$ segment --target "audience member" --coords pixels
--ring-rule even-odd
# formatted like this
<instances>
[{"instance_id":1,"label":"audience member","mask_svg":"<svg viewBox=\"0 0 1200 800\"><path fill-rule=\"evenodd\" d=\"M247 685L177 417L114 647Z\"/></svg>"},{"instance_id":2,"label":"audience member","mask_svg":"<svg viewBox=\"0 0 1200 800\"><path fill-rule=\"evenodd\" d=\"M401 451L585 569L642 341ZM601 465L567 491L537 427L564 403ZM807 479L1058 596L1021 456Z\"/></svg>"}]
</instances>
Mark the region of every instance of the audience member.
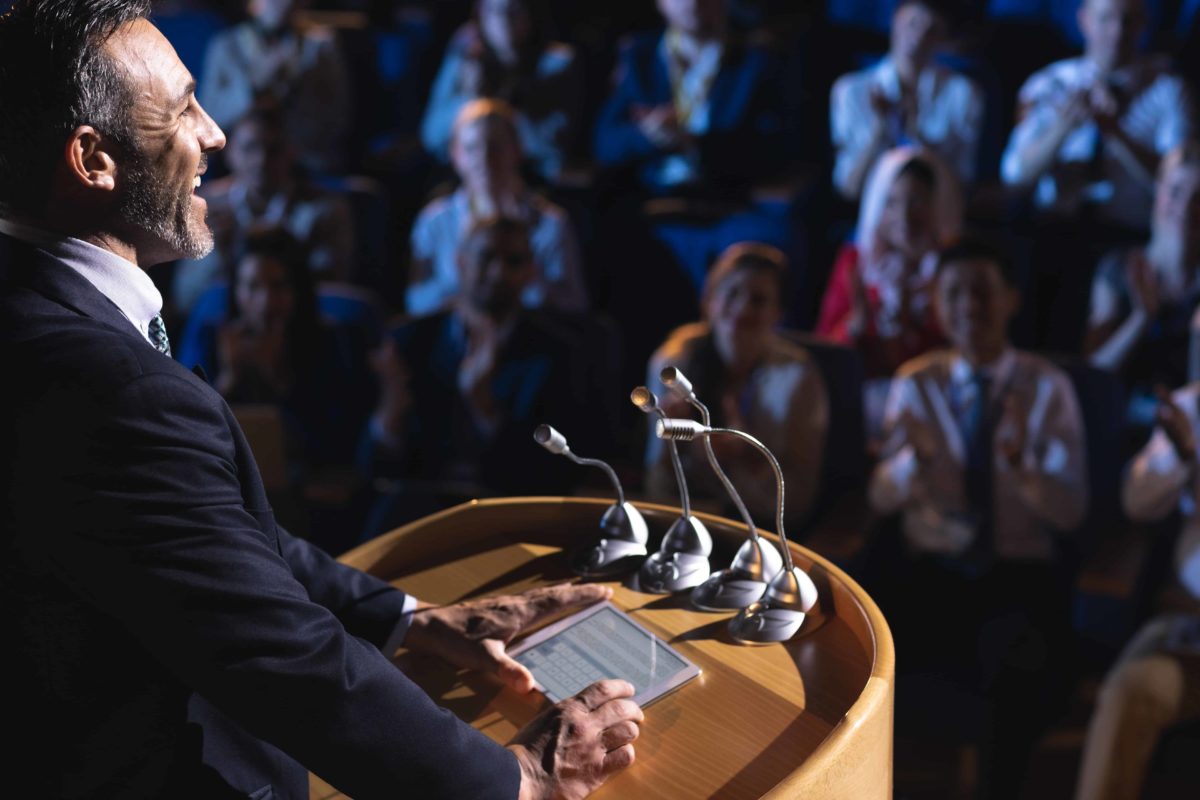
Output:
<instances>
[{"instance_id":1,"label":"audience member","mask_svg":"<svg viewBox=\"0 0 1200 800\"><path fill-rule=\"evenodd\" d=\"M675 400L660 382L659 373L666 365L680 368L710 405L715 425L743 430L764 442L777 455L785 475L788 519L802 520L811 506L818 487L829 415L829 402L822 374L804 349L779 334L787 259L777 248L755 243L743 243L727 248L708 275L702 303L704 321L679 327L650 358L648 384L672 415L690 416L687 405ZM712 441L721 463L757 519L774 520L776 497L770 464L755 450L742 443L718 438ZM678 497L667 448L652 434L646 452L646 491L653 497L672 501ZM698 448L684 447L679 451L694 495L725 499L725 493Z\"/></svg>"},{"instance_id":2,"label":"audience member","mask_svg":"<svg viewBox=\"0 0 1200 800\"><path fill-rule=\"evenodd\" d=\"M877 433L890 378L901 364L945 342L934 309L932 290L938 249L948 244L959 232L963 213L957 185L951 174L931 152L907 147L891 150L877 161L862 196L855 242L844 245L835 262L821 306L816 332L838 342L854 346L862 352L868 384L865 399L870 435Z\"/></svg>"},{"instance_id":3,"label":"audience member","mask_svg":"<svg viewBox=\"0 0 1200 800\"><path fill-rule=\"evenodd\" d=\"M781 138L786 136L787 117L779 98L772 60L764 49L728 35L724 0L657 0L657 6L667 24L665 31L632 37L620 51L612 94L601 111L596 130L595 155L601 165L636 167L644 188L655 194L694 193L705 189L743 187L752 180L780 172Z\"/></svg>"},{"instance_id":4,"label":"audience member","mask_svg":"<svg viewBox=\"0 0 1200 800\"><path fill-rule=\"evenodd\" d=\"M361 341L324 324L320 318L312 276L305 264L302 246L282 228L259 228L247 233L240 256L229 270L230 297L228 319L218 332L214 351L202 366L209 370L216 388L230 404L251 403L275 405L282 411L290 446L289 459L299 466L351 465L359 435L373 407L375 391Z\"/></svg>"},{"instance_id":5,"label":"audience member","mask_svg":"<svg viewBox=\"0 0 1200 800\"><path fill-rule=\"evenodd\" d=\"M1164 391L1157 413L1158 424L1148 444L1135 458L1125 477L1121 500L1130 519L1141 522L1159 522L1178 509L1182 517L1182 534L1176 545L1174 564L1178 582L1188 596L1177 613L1165 614L1148 622L1128 644L1105 679L1087 733L1076 796L1077 800L1133 800L1141 796L1149 760L1164 731L1174 724L1200 718L1200 528L1194 500L1197 496L1196 443L1200 433L1200 384L1193 383L1167 396Z\"/></svg>"},{"instance_id":6,"label":"audience member","mask_svg":"<svg viewBox=\"0 0 1200 800\"><path fill-rule=\"evenodd\" d=\"M553 493L570 487L569 471L533 443L532 432L543 421L569 431L578 426L580 372L572 365L572 339L537 312L523 308L520 300L537 273L525 223L501 217L477 222L464 234L458 251L463 290L448 310L404 324L390 333L375 361L381 380L381 401L370 425L369 470L377 475L454 484L467 493L503 491ZM402 505L413 499L400 495L393 499ZM424 489L416 495L433 494Z\"/></svg>"},{"instance_id":7,"label":"audience member","mask_svg":"<svg viewBox=\"0 0 1200 800\"><path fill-rule=\"evenodd\" d=\"M1028 79L1020 92L1017 124L1001 161L1002 180L1013 186L1036 188L1034 202L1047 215L1070 219L1087 212L1101 222L1119 225L1132 231L1144 231L1150 222L1155 172L1161 157L1189 137L1193 129L1193 104L1184 81L1168 71L1168 59L1139 56L1135 49L1144 24L1143 0L1083 0L1077 16L1085 42L1084 55L1051 64Z\"/></svg>"},{"instance_id":8,"label":"audience member","mask_svg":"<svg viewBox=\"0 0 1200 800\"><path fill-rule=\"evenodd\" d=\"M451 158L462 184L456 191L429 204L419 215L411 232L411 281L406 293L406 305L411 314L427 314L438 310L454 299L460 288L458 250L463 234L480 220L501 216L522 221L530 231L535 270L521 297L526 306L549 306L568 311L580 311L588 306L580 251L567 213L527 187L519 172L520 148L514 110L501 100L482 99L469 102L458 114L451 147Z\"/></svg>"},{"instance_id":9,"label":"audience member","mask_svg":"<svg viewBox=\"0 0 1200 800\"><path fill-rule=\"evenodd\" d=\"M548 11L540 0L477 0L473 21L459 31L450 42L433 87L422 124L422 140L428 151L443 160L449 158L453 126L463 106L471 100L485 97L503 99L517 110L516 120L523 156L535 164L540 175L554 181L570 154L581 122L583 93L582 75L573 47L550 40Z\"/></svg>"},{"instance_id":10,"label":"audience member","mask_svg":"<svg viewBox=\"0 0 1200 800\"><path fill-rule=\"evenodd\" d=\"M961 685L990 703L980 784L991 798L1017 797L1024 763L1065 662L1063 649L1069 638L1069 583L1058 569L1063 534L1081 524L1089 500L1081 412L1067 375L1043 359L1012 349L1006 328L1020 301L1006 257L982 241L967 239L947 249L939 258L936 281L938 315L953 347L912 360L900 370L888 400L884 453L870 480L869 501L878 514L902 513L899 550L880 561L880 583L873 587L895 633L897 646L908 652L906 670L937 674L939 690ZM930 625L929 610L938 609L938 624Z\"/></svg>"},{"instance_id":11,"label":"audience member","mask_svg":"<svg viewBox=\"0 0 1200 800\"><path fill-rule=\"evenodd\" d=\"M351 116L349 79L336 37L331 29L302 23L297 14L304 0L248 0L249 20L217 35L210 44L199 89L201 100L217 123L227 129L265 98L285 109L287 130L302 164L317 172L335 172L342 164L341 142Z\"/></svg>"},{"instance_id":12,"label":"audience member","mask_svg":"<svg viewBox=\"0 0 1200 800\"><path fill-rule=\"evenodd\" d=\"M1200 298L1200 145L1193 142L1173 150L1164 158L1159 170L1150 240L1146 245L1110 253L1101 261L1093 281L1089 327L1085 348L1093 364L1099 367L1123 372L1139 397L1150 398L1156 385L1178 386L1188 378L1188 354L1191 336L1191 319Z\"/></svg>"},{"instance_id":13,"label":"audience member","mask_svg":"<svg viewBox=\"0 0 1200 800\"><path fill-rule=\"evenodd\" d=\"M903 0L893 13L890 51L876 66L842 76L834 85L830 99L833 144L836 150L834 185L846 199L857 200L872 166L886 150L905 145L920 145L938 153L965 185L974 178L977 152L983 121L984 100L981 90L968 78L933 62L934 54L945 38L949 24L947 8L942 0Z\"/></svg>"},{"instance_id":14,"label":"audience member","mask_svg":"<svg viewBox=\"0 0 1200 800\"><path fill-rule=\"evenodd\" d=\"M181 261L172 290L178 310L187 311L204 290L220 280L238 255L246 232L255 227L283 227L301 244L309 271L319 280L348 281L354 276L354 227L350 208L343 197L315 185L295 162L282 115L269 108L256 108L240 119L231 130L226 159L231 171L228 176L203 185L199 192L207 201L209 226L213 230L215 249L200 261Z\"/></svg>"}]
</instances>

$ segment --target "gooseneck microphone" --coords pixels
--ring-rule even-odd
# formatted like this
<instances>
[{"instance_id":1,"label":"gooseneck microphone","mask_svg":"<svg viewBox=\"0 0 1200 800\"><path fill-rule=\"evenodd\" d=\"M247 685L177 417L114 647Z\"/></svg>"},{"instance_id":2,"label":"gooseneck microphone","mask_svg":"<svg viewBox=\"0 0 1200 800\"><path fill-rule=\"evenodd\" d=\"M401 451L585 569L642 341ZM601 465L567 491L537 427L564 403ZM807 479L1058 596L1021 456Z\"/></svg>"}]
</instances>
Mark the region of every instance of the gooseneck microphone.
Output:
<instances>
[{"instance_id":1,"label":"gooseneck microphone","mask_svg":"<svg viewBox=\"0 0 1200 800\"><path fill-rule=\"evenodd\" d=\"M718 571L694 589L690 600L698 609L715 611L746 608L761 598L770 581L782 568L783 563L779 553L770 543L760 537L749 511L730 480L719 464L708 437L703 437L705 450L709 463L737 509L749 532L749 538L741 545L728 569ZM708 407L698 399L691 383L681 371L671 365L661 369L660 378L667 388L698 410L705 427L712 425Z\"/></svg>"},{"instance_id":2,"label":"gooseneck microphone","mask_svg":"<svg viewBox=\"0 0 1200 800\"><path fill-rule=\"evenodd\" d=\"M682 515L671 524L658 550L646 559L630 583L631 588L650 593L665 594L694 588L710 577L711 569L708 558L712 551L712 539L702 521L692 515L686 479L675 441L668 439L667 444L680 495ZM647 414L667 419L665 412L659 407L656 396L646 386L639 386L632 391L630 398L634 405Z\"/></svg>"},{"instance_id":3,"label":"gooseneck microphone","mask_svg":"<svg viewBox=\"0 0 1200 800\"><path fill-rule=\"evenodd\" d=\"M600 527L604 536L594 545L575 552L571 557L571 567L577 574L587 577L611 577L633 568L636 559L647 554L648 529L644 519L638 510L625 500L625 494L618 478L611 466L601 460L580 457L571 452L565 437L551 426L542 423L534 430L533 439L554 455L561 455L580 465L597 467L603 470L613 484L617 497L617 503L606 510L601 518Z\"/></svg>"},{"instance_id":4,"label":"gooseneck microphone","mask_svg":"<svg viewBox=\"0 0 1200 800\"><path fill-rule=\"evenodd\" d=\"M690 441L701 435L706 441L715 435L726 435L738 438L752 445L766 457L774 472L776 484L776 517L777 531L783 544L783 569L771 579L761 599L748 605L730 621L730 633L736 640L747 643L785 642L798 632L807 614L817 601L817 589L811 578L793 564L784 527L785 484L781 467L773 454L760 440L744 432L732 429L714 428L691 420L664 418L656 422L656 434L659 438L672 441Z\"/></svg>"}]
</instances>

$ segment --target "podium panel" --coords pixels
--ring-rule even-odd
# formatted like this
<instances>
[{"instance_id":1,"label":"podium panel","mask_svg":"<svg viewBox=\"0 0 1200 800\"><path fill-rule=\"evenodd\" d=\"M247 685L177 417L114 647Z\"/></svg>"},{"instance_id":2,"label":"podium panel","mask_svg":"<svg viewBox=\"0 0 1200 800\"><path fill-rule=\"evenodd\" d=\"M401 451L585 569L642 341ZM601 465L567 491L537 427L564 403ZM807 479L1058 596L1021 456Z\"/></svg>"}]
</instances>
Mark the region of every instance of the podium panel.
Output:
<instances>
[{"instance_id":1,"label":"podium panel","mask_svg":"<svg viewBox=\"0 0 1200 800\"><path fill-rule=\"evenodd\" d=\"M798 636L786 644L743 646L732 641L725 627L733 613L698 612L688 604L687 594L664 596L633 591L613 580L614 603L702 669L700 677L647 707L634 766L609 780L594 796L600 800L681 800L689 798L843 800L881 800L891 797L894 652L889 628L873 601L840 569L803 547L792 546L793 559L816 581L821 597ZM344 554L340 560L392 582L425 601L443 603L512 592L573 579L566 555L597 538L599 518L611 501L574 498L509 498L471 502L414 522ZM541 695L520 696L489 677L454 671L436 659L403 653L396 663L440 704L502 744L545 706ZM714 568L725 567L747 534L744 524L699 513L715 541ZM651 529L651 551L680 510L675 507L637 503ZM341 798L336 791L314 778L312 798Z\"/></svg>"}]
</instances>

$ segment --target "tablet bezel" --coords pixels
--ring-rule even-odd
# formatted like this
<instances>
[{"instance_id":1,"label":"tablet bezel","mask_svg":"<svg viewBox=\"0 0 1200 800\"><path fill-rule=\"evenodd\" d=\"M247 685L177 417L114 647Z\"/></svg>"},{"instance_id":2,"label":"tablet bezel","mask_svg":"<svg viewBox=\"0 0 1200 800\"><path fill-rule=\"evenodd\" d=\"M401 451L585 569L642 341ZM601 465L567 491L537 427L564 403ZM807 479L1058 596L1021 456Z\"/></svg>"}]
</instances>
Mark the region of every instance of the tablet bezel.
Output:
<instances>
[{"instance_id":1,"label":"tablet bezel","mask_svg":"<svg viewBox=\"0 0 1200 800\"><path fill-rule=\"evenodd\" d=\"M603 610L610 609L647 636L664 647L684 664L680 670L645 688L633 697L633 701L644 707L656 701L701 674L700 668L661 637L646 628L610 601L603 601L566 617L531 634L507 650L508 655L515 659L524 652L553 638ZM556 703L568 698L554 697L538 682L537 689L552 702Z\"/></svg>"}]
</instances>

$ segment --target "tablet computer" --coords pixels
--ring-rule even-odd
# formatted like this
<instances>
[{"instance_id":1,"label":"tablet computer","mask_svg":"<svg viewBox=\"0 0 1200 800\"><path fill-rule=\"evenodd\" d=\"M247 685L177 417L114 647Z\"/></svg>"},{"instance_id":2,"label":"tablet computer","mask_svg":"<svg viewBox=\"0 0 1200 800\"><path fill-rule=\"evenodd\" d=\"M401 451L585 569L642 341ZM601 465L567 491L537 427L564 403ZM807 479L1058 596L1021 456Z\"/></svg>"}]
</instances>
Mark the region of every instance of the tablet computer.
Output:
<instances>
[{"instance_id":1,"label":"tablet computer","mask_svg":"<svg viewBox=\"0 0 1200 800\"><path fill-rule=\"evenodd\" d=\"M559 702L574 695L597 680L616 678L626 680L635 687L634 701L643 707L699 675L700 669L658 637L634 621L610 602L603 602L580 611L536 632L509 649L508 654L531 671L541 690L552 702Z\"/></svg>"}]
</instances>

